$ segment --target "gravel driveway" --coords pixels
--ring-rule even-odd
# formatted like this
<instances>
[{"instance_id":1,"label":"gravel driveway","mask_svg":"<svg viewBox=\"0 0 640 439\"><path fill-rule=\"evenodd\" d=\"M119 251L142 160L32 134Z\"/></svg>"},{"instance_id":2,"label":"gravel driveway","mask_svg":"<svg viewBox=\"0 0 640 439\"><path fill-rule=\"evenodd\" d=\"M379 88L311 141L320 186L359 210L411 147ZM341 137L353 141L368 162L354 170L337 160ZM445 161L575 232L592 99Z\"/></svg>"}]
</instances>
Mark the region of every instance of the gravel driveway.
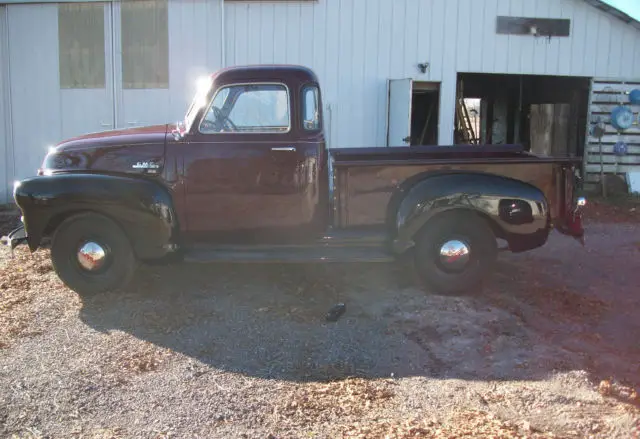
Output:
<instances>
[{"instance_id":1,"label":"gravel driveway","mask_svg":"<svg viewBox=\"0 0 640 439\"><path fill-rule=\"evenodd\" d=\"M145 438L184 437L230 438L455 437L572 437L628 438L638 434L640 369L640 229L637 224L589 224L586 249L570 238L553 235L546 247L523 255L503 254L495 277L482 289L469 296L447 297L428 294L417 288L414 273L393 265L313 266L145 266L127 291L82 298L62 286L53 273L45 251L32 256L22 249L12 261L3 247L0 254L0 426L1 437ZM335 323L325 322L326 311L337 302L346 303L346 314Z\"/></svg>"}]
</instances>

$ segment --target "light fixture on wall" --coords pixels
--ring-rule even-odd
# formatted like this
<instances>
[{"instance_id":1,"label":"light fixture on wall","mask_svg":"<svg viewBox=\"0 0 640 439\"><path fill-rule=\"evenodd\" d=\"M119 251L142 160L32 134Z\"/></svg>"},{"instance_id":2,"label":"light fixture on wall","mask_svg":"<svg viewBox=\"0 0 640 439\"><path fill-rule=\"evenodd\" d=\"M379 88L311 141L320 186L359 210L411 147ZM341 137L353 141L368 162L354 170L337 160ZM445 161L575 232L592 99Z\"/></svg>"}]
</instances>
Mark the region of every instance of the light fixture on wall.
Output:
<instances>
[{"instance_id":1,"label":"light fixture on wall","mask_svg":"<svg viewBox=\"0 0 640 439\"><path fill-rule=\"evenodd\" d=\"M430 67L430 63L428 62L423 62L425 63L420 63L418 64L418 68L422 74L425 74L426 72Z\"/></svg>"}]
</instances>

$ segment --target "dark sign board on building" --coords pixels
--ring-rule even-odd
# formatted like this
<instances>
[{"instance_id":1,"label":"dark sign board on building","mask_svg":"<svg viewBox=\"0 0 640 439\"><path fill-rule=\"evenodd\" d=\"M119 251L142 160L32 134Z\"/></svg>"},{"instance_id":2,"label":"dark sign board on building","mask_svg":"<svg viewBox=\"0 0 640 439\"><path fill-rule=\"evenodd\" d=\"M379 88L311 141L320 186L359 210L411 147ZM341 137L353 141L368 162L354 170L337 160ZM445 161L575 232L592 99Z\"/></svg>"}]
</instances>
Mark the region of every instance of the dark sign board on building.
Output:
<instances>
[{"instance_id":1,"label":"dark sign board on building","mask_svg":"<svg viewBox=\"0 0 640 439\"><path fill-rule=\"evenodd\" d=\"M571 24L571 19L551 19L537 18L519 17L497 16L497 33L511 35L530 35L550 37L566 37L570 36Z\"/></svg>"}]
</instances>

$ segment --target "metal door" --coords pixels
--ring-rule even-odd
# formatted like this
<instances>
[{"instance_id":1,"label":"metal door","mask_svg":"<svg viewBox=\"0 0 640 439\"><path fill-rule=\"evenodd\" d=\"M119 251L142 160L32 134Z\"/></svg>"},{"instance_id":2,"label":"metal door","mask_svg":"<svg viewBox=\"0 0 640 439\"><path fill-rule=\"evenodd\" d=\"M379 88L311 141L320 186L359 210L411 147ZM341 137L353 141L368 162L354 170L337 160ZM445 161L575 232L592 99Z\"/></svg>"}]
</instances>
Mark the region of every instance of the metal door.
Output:
<instances>
[{"instance_id":1,"label":"metal door","mask_svg":"<svg viewBox=\"0 0 640 439\"><path fill-rule=\"evenodd\" d=\"M170 79L169 72L169 0L138 0L117 2L113 3L114 30L113 39L116 49L114 59L116 121L118 128L128 128L172 122L176 120L176 114L183 114L185 107L172 108L170 96Z\"/></svg>"},{"instance_id":2,"label":"metal door","mask_svg":"<svg viewBox=\"0 0 640 439\"><path fill-rule=\"evenodd\" d=\"M71 4L58 4L58 25L67 29L58 29L58 46L64 55L59 57L61 82L60 94L61 134L62 139L90 132L104 131L116 128L114 124L114 93L112 60L113 56L112 37L112 3L89 3ZM75 39L79 40L90 39L104 47L104 56L100 56L102 63L96 66L100 71L100 78L91 80L87 83L74 84L69 81L62 82L65 68L69 69L70 73L78 76L79 71L91 69L89 58L85 55L76 56L74 47L65 47L70 43L76 43ZM65 58L71 58L76 63L70 66L65 66ZM91 61L99 61L97 52ZM93 48L83 47L83 53ZM102 31L92 35L95 28ZM69 57L64 57L66 51L71 52Z\"/></svg>"},{"instance_id":3,"label":"metal door","mask_svg":"<svg viewBox=\"0 0 640 439\"><path fill-rule=\"evenodd\" d=\"M389 80L388 85L389 94L388 107L388 121L387 146L406 146L410 144L411 129L412 95L413 83L412 79L398 79L396 80Z\"/></svg>"}]
</instances>

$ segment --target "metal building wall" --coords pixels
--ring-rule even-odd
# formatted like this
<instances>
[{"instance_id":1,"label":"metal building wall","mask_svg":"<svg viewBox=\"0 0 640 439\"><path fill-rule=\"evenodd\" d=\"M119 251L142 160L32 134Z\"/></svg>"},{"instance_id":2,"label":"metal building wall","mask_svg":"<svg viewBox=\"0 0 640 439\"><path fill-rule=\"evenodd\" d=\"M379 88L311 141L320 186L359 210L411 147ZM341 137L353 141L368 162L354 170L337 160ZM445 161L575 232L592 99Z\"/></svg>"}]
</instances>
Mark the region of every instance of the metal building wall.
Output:
<instances>
[{"instance_id":1,"label":"metal building wall","mask_svg":"<svg viewBox=\"0 0 640 439\"><path fill-rule=\"evenodd\" d=\"M387 79L411 77L417 80L442 82L439 137L440 144L453 143L456 72L467 72L560 75L573 76L640 77L640 30L579 0L320 0L316 2L226 2L226 64L265 63L299 63L311 66L320 75L326 100L332 107L331 145L353 147L385 144L386 128ZM549 18L568 18L572 20L571 37L550 39L495 34L497 15ZM431 65L426 74L421 74L415 66L426 61Z\"/></svg>"},{"instance_id":2,"label":"metal building wall","mask_svg":"<svg viewBox=\"0 0 640 439\"><path fill-rule=\"evenodd\" d=\"M35 5L7 5L8 38L9 42L8 58L10 80L9 91L11 98L10 112L12 137L12 144L8 146L12 151L15 173L12 178L18 179L35 175L49 146L61 135L61 99L58 80L57 21L57 6L53 4L39 4ZM24 23L33 23L34 30L23 29Z\"/></svg>"},{"instance_id":3,"label":"metal building wall","mask_svg":"<svg viewBox=\"0 0 640 439\"><path fill-rule=\"evenodd\" d=\"M319 74L328 108L330 145L334 147L384 146L386 140L387 102L387 79L412 77L416 80L441 82L439 144L452 144L453 136L456 72L470 72L640 78L640 30L580 0L330 0L282 2L271 1L251 2L212 0L169 0L169 92L156 100L143 90L113 104L127 107L128 114L137 113L136 120L146 123L170 122L182 116L194 91L195 79L201 74L229 65L259 63L290 63L308 65ZM64 135L60 116L61 100L57 74L48 74L57 63L57 7L53 4L9 5L3 8L8 24L5 59L11 62L12 78L9 91L14 91L10 111L2 120L12 119L13 141L5 146L11 163L5 163L5 168L15 168L15 175L0 170L0 197L10 189L5 181L33 174L48 146L57 142ZM495 34L497 15L572 19L571 37L550 39ZM23 23L31 23L39 32L20 31ZM418 72L417 63L429 62L429 68L425 74Z\"/></svg>"},{"instance_id":4,"label":"metal building wall","mask_svg":"<svg viewBox=\"0 0 640 439\"><path fill-rule=\"evenodd\" d=\"M8 123L7 129L2 129L0 137L0 204L9 200L13 180L35 175L49 147L68 137L89 132L114 128L113 120L107 121L101 112L103 103L96 100L94 91L85 89L61 89L59 73L58 20L58 5L54 3L12 4L0 7L5 28L1 30L0 46L5 49L0 54L0 77L6 78L0 102L11 100L6 108L0 108L1 127ZM105 31L107 87L115 88L115 93L108 93L117 118L115 128L131 128L130 121L136 121L138 125L173 122L183 117L195 89L196 78L222 66L221 8L219 2L204 0L191 1L169 0L168 22L169 30L169 89L161 90L152 89L124 90L118 82L118 56L110 57L114 42L109 30ZM106 16L112 8L115 16L104 23L106 28L119 26L117 9L119 2L106 2Z\"/></svg>"}]
</instances>

